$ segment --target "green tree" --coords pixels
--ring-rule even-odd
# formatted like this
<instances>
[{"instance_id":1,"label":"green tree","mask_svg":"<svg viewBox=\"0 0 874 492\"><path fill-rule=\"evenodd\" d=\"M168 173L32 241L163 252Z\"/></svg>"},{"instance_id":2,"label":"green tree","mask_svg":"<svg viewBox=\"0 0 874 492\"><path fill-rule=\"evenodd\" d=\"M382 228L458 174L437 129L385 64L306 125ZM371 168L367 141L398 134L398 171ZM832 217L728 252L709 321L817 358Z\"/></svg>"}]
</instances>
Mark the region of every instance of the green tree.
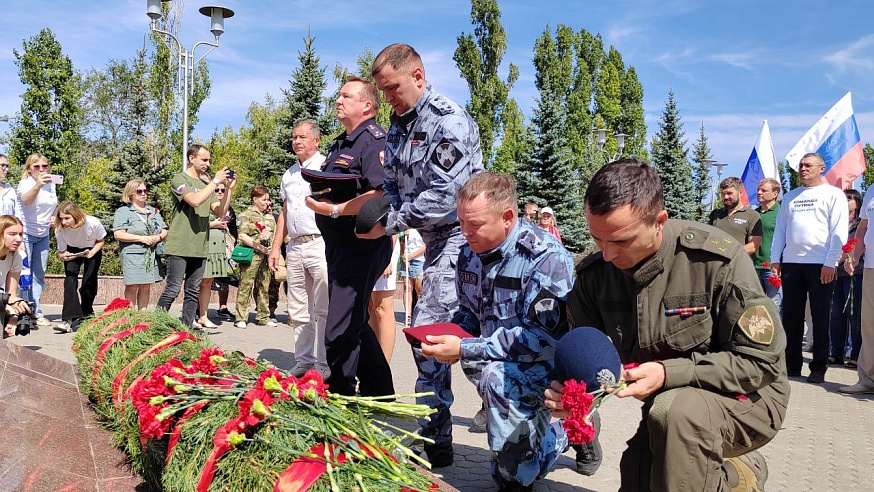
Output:
<instances>
[{"instance_id":1,"label":"green tree","mask_svg":"<svg viewBox=\"0 0 874 492\"><path fill-rule=\"evenodd\" d=\"M638 80L635 67L631 66L625 72L621 82L620 95L620 105L622 112L615 124L616 133L623 133L628 135L623 153L627 155L635 155L645 158L649 158L646 149L646 131L645 114L643 104L644 93L642 84Z\"/></svg>"},{"instance_id":2,"label":"green tree","mask_svg":"<svg viewBox=\"0 0 874 492\"><path fill-rule=\"evenodd\" d=\"M529 130L524 121L524 117L515 100L511 98L501 113L501 124L503 136L496 151L492 167L493 171L511 175L515 175L517 169L521 167L532 155L533 147L528 134Z\"/></svg>"},{"instance_id":3,"label":"green tree","mask_svg":"<svg viewBox=\"0 0 874 492\"><path fill-rule=\"evenodd\" d=\"M79 155L82 139L83 111L80 104L82 93L81 77L75 73L72 62L69 57L63 54L62 49L51 30L43 28L40 33L24 41L22 51L13 48L13 55L19 70L20 81L26 87L17 119L11 123L11 141L10 156L12 161L23 165L28 155L38 152L46 156L53 167L53 172L64 175L74 183L81 170ZM71 192L75 189L70 186L60 186L59 191L60 199L74 198Z\"/></svg>"},{"instance_id":4,"label":"green tree","mask_svg":"<svg viewBox=\"0 0 874 492\"><path fill-rule=\"evenodd\" d=\"M465 108L478 123L483 157L487 167L491 168L495 142L499 139L503 112L508 103L509 92L520 74L517 66L509 64L509 73L505 81L497 74L505 53L507 36L500 20L501 14L497 0L471 0L471 22L475 28L473 34L461 34L457 39L457 46L453 58L470 90L470 100Z\"/></svg>"},{"instance_id":5,"label":"green tree","mask_svg":"<svg viewBox=\"0 0 874 492\"><path fill-rule=\"evenodd\" d=\"M864 191L874 182L874 148L867 142L863 150L866 163L866 169L862 176L862 187Z\"/></svg>"},{"instance_id":6,"label":"green tree","mask_svg":"<svg viewBox=\"0 0 874 492\"><path fill-rule=\"evenodd\" d=\"M338 86L335 96L326 102L325 119L333 122L334 133L339 134L342 130L340 123L336 118L336 98L342 85L347 81L348 77L353 75L368 81L375 83L371 70L375 55L369 47L365 47L362 52L357 55L355 66L357 71L353 72L347 68L338 63L334 69L333 77ZM379 97L380 105L375 119L378 125L386 129L390 127L390 118L394 111L392 107L385 102L384 92L379 91Z\"/></svg>"},{"instance_id":7,"label":"green tree","mask_svg":"<svg viewBox=\"0 0 874 492\"><path fill-rule=\"evenodd\" d=\"M707 142L707 138L703 121L700 128L698 140L695 142L693 150L694 154L693 160L696 164L693 170L693 177L694 189L693 200L696 205L693 213L692 220L706 222L709 212L711 197L711 184L710 175L712 154Z\"/></svg>"},{"instance_id":8,"label":"green tree","mask_svg":"<svg viewBox=\"0 0 874 492\"><path fill-rule=\"evenodd\" d=\"M653 153L653 163L661 178L664 189L666 207L670 217L680 219L693 219L696 206L694 199L694 191L692 179L692 170L687 155L685 133L682 128L682 123L672 88L659 122L659 128L654 138Z\"/></svg>"},{"instance_id":9,"label":"green tree","mask_svg":"<svg viewBox=\"0 0 874 492\"><path fill-rule=\"evenodd\" d=\"M252 176L256 181L273 190L278 190L281 177L297 160L292 148L292 137L294 125L305 118L319 121L323 126L323 142L325 139L326 119L323 112L324 102L322 95L327 86L325 75L326 68L320 65L320 59L313 48L315 39L309 32L304 39L304 52L298 52L299 66L291 72L290 88L282 90L284 99L276 114L276 129L267 144L266 150L262 152L256 163L257 176ZM279 196L273 191L275 200Z\"/></svg>"},{"instance_id":10,"label":"green tree","mask_svg":"<svg viewBox=\"0 0 874 492\"><path fill-rule=\"evenodd\" d=\"M566 111L558 94L545 89L540 91L540 96L533 120L536 139L534 155L536 159L530 164L537 188L523 191L523 196L534 196L538 198L534 201L541 206L551 206L555 211L565 245L571 252L581 252L587 247L588 237L583 227L584 217L580 189L579 172L574 168L571 150L567 142L566 133Z\"/></svg>"}]
</instances>

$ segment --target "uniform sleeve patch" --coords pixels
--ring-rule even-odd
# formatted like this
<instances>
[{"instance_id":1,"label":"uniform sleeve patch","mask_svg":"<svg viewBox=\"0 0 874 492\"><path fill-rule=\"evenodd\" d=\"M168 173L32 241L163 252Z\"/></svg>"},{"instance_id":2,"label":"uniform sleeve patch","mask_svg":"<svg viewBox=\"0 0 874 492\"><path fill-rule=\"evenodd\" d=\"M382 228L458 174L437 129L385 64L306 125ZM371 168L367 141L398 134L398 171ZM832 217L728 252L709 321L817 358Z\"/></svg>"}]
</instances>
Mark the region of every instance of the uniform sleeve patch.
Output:
<instances>
[{"instance_id":1,"label":"uniform sleeve patch","mask_svg":"<svg viewBox=\"0 0 874 492\"><path fill-rule=\"evenodd\" d=\"M445 170L448 171L463 158L463 153L458 149L454 143L445 138L443 138L437 146L432 155L432 162L438 165Z\"/></svg>"},{"instance_id":2,"label":"uniform sleeve patch","mask_svg":"<svg viewBox=\"0 0 874 492\"><path fill-rule=\"evenodd\" d=\"M743 333L751 340L757 343L765 345L769 345L773 342L774 338L775 325L771 316L767 309L763 306L754 306L746 309L738 321L738 325Z\"/></svg>"},{"instance_id":3,"label":"uniform sleeve patch","mask_svg":"<svg viewBox=\"0 0 874 492\"><path fill-rule=\"evenodd\" d=\"M567 330L567 309L565 301L546 289L542 289L530 305L528 315L535 323L548 332L554 334L562 333Z\"/></svg>"}]
</instances>

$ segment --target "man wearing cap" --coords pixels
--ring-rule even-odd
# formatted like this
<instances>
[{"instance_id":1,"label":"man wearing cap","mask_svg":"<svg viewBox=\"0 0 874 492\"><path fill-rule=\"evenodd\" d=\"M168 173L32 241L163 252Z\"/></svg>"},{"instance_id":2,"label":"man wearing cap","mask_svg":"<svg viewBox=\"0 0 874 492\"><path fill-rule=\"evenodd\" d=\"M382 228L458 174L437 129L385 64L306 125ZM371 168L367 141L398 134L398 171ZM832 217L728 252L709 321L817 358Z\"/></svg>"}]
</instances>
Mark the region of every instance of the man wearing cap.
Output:
<instances>
[{"instance_id":1,"label":"man wearing cap","mask_svg":"<svg viewBox=\"0 0 874 492\"><path fill-rule=\"evenodd\" d=\"M382 167L385 133L375 122L379 101L377 89L368 81L351 76L340 89L336 102L338 118L346 130L334 140L321 173L301 172L318 176L312 188L321 198L306 197L306 205L316 213L316 223L324 239L329 283L329 306L325 331L326 360L332 375L328 381L333 392L353 396L356 392L356 375L360 384L357 389L364 397L394 394L391 370L375 335L368 323L368 300L377 279L389 263L392 249L391 238L384 236L374 239L360 239L354 233L355 217L362 204L372 198L381 196L385 174ZM359 361L366 365L366 370L359 371Z\"/></svg>"},{"instance_id":2,"label":"man wearing cap","mask_svg":"<svg viewBox=\"0 0 874 492\"><path fill-rule=\"evenodd\" d=\"M585 193L586 216L593 239L600 250L588 255L578 264L576 282L568 297L569 326L592 326L609 334L624 364L636 363L640 366L624 370L622 378L630 384L616 395L643 400L641 423L620 460L621 491L762 491L767 475L767 465L757 449L769 442L783 423L789 398L784 351L786 340L775 305L763 294L754 268L742 243L713 227L688 221L668 219L661 182L654 168L636 159L623 159L604 166L593 177ZM553 382L545 403L557 417L567 416L560 404L561 383Z\"/></svg>"},{"instance_id":3,"label":"man wearing cap","mask_svg":"<svg viewBox=\"0 0 874 492\"><path fill-rule=\"evenodd\" d=\"M383 49L374 60L371 73L394 111L386 143L386 171L385 194L392 199L392 210L388 213L386 225L377 224L366 237L389 236L413 227L420 232L426 246L421 296L413 314L412 323L418 325L449 321L457 309L458 301L454 286L456 258L464 241L459 228L455 207L458 190L473 175L483 170L478 128L473 118L458 105L438 93L427 83L421 57L410 45L394 44ZM428 419L420 419L422 435L435 441L425 444L425 450L432 467L444 467L453 464L451 415L449 409L453 401L449 366L424 358L420 349L413 348L413 354L419 373L416 385L416 392L433 392L435 396L421 397L416 400L438 410Z\"/></svg>"},{"instance_id":4,"label":"man wearing cap","mask_svg":"<svg viewBox=\"0 0 874 492\"><path fill-rule=\"evenodd\" d=\"M550 382L556 342L567 330L565 303L573 281L573 258L548 232L517 216L517 194L512 179L499 173L482 172L469 179L458 193L457 213L466 242L459 255L456 282L460 306L453 320L474 337L461 338L451 335L431 335L422 347L422 354L447 364L463 361L465 374L476 386L486 409L489 447L494 454L490 469L500 491L531 490L531 484L546 474L568 445L567 435L559 422L550 424L551 411L542 405L542 394Z\"/></svg>"},{"instance_id":5,"label":"man wearing cap","mask_svg":"<svg viewBox=\"0 0 874 492\"><path fill-rule=\"evenodd\" d=\"M320 130L317 122L305 120L296 124L293 130L291 145L298 161L283 174L280 191L283 198L283 206L277 220L277 233L274 237L268 262L271 269L276 271L282 245L286 234L291 238L286 248L288 314L295 342L294 353L296 363L291 372L296 376L301 377L310 369L315 369L327 378L330 374L325 356L325 331L329 305L328 294L328 276L325 252L325 242L316 224L314 212L306 206L305 201L310 194L310 186L302 177L301 169L320 170L326 157L318 151L320 140Z\"/></svg>"}]
</instances>

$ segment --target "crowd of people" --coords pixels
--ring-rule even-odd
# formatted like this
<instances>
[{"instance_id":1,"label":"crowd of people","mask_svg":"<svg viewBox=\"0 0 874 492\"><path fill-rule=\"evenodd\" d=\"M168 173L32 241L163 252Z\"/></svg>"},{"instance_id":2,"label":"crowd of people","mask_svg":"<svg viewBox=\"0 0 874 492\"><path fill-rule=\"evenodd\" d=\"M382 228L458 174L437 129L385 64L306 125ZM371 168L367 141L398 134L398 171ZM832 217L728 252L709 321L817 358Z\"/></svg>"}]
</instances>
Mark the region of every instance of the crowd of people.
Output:
<instances>
[{"instance_id":1,"label":"crowd of people","mask_svg":"<svg viewBox=\"0 0 874 492\"><path fill-rule=\"evenodd\" d=\"M336 394L384 397L395 392L390 362L395 353L394 291L402 278L407 325L456 323L471 336L431 335L410 350L416 364L418 401L437 411L419 421L425 455L435 469L453 464L451 365L458 363L483 400L471 429L487 433L492 476L500 491L529 490L572 445L579 473L592 476L601 464L600 424L591 443L572 444L561 422L570 414L562 405L563 383L554 379L554 352L568 330L589 325L608 334L626 367L620 377L629 384L616 395L643 400L641 424L621 458L622 490L762 490L768 469L758 449L767 444L781 427L789 401L789 377L801 377L805 304L810 306L811 358L807 382L822 383L830 363L857 367L860 382L840 389L847 393L874 393L874 335L862 322L874 314L874 274L864 275L864 250L874 242L867 220L874 209L874 192L841 191L823 182L824 160L817 154L806 154L799 165L802 186L780 197L780 183L770 178L759 182L756 209L744 204L742 181L730 177L720 184L722 206L711 213L708 225L668 218L658 172L635 158L606 164L592 178L584 197L586 219L597 248L574 260L562 244L556 213L548 204L525 203L520 214L515 184L505 175L484 171L477 124L462 107L440 94L427 82L421 56L409 45L393 44L380 51L371 67L375 82L349 77L335 99L342 132L322 155L320 125L308 119L295 124L290 144L297 160L280 179L281 209L274 213L269 188L254 186L249 195L251 205L238 215L230 206L238 179L228 166L212 171L210 150L199 144L187 149L187 167L171 179L173 208L166 220L149 202L149 190L142 178L127 182L111 230L119 245L126 297L139 309L147 309L153 284L166 281L156 307L166 309L183 293L181 322L194 329L215 328L207 310L212 289L220 291L217 315L240 329L248 329L251 300L255 299L255 325L276 326L277 291L285 285L297 377L316 369ZM37 325L49 325L39 305L52 228L65 266L64 305L58 331L71 332L92 312L106 228L74 203L57 204L57 179L44 155L28 157L18 188L0 190L0 281L5 291L4 338L15 333L15 317L32 308ZM19 278L24 267L24 248L31 272L33 308L19 302ZM356 219L361 210L384 198L387 209L366 231ZM381 89L393 111L387 131L376 124ZM228 309L229 283L237 283L235 310ZM238 266L238 279L230 280L229 258ZM0 156L0 176L9 171L5 156Z\"/></svg>"}]
</instances>

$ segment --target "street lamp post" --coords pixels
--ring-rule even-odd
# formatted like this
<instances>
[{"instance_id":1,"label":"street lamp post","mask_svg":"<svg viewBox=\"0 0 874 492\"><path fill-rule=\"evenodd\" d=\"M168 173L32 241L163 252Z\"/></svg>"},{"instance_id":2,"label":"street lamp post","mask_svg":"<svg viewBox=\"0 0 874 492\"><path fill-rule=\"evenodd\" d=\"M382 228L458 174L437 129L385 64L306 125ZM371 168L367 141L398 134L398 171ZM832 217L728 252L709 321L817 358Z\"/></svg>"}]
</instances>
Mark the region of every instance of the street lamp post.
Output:
<instances>
[{"instance_id":1,"label":"street lamp post","mask_svg":"<svg viewBox=\"0 0 874 492\"><path fill-rule=\"evenodd\" d=\"M608 162L615 161L621 157L626 143L626 138L631 136L628 134L620 133L612 134L616 139L618 153L606 161ZM607 135L610 130L602 128L600 129L593 129L592 133L595 138L595 140L598 144L602 152L606 142Z\"/></svg>"},{"instance_id":2,"label":"street lamp post","mask_svg":"<svg viewBox=\"0 0 874 492\"><path fill-rule=\"evenodd\" d=\"M715 204L716 198L717 188L721 182L721 178L723 170L728 164L718 162L712 159L708 159L704 162L708 161L712 167L715 167L717 172L717 179L714 185L713 190L713 198L711 202L711 210L715 209Z\"/></svg>"},{"instance_id":3,"label":"street lamp post","mask_svg":"<svg viewBox=\"0 0 874 492\"><path fill-rule=\"evenodd\" d=\"M150 27L152 31L166 36L174 41L177 48L177 61L180 74L183 99L183 130L182 167L184 171L187 167L188 134L189 104L189 98L193 85L193 74L194 66L208 55L214 49L219 46L219 37L224 31L224 19L232 17L235 13L230 9L218 6L206 6L199 9L200 13L211 19L211 26L210 30L214 36L214 42L204 41L197 42L190 50L186 50L179 39L171 32L163 30L158 27L158 21L162 16L162 3L168 3L173 0L147 0L147 14L150 19ZM196 49L202 45L211 47L205 53L195 60L194 57Z\"/></svg>"}]
</instances>

